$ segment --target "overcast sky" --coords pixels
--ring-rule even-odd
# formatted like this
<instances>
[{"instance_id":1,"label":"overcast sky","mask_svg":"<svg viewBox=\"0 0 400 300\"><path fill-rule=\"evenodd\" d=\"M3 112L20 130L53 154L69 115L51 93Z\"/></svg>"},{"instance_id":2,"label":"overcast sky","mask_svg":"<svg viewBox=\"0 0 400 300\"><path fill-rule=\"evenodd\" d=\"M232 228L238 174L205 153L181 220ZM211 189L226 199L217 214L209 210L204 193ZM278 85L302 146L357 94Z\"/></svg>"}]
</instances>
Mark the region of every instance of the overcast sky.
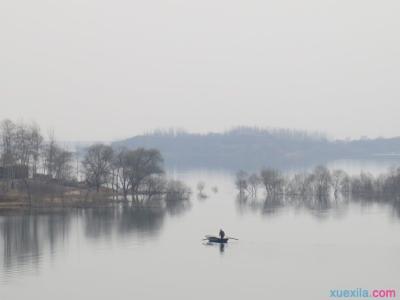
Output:
<instances>
[{"instance_id":1,"label":"overcast sky","mask_svg":"<svg viewBox=\"0 0 400 300\"><path fill-rule=\"evenodd\" d=\"M181 127L194 132L221 131L236 125L252 125L264 127L280 127L324 131L335 137L384 136L400 136L400 1L304 0L255 1L233 0L107 0L1 0L0 8L0 118L35 120L45 130L53 127L58 138L66 140L107 140L126 137L157 128Z\"/></svg>"}]
</instances>

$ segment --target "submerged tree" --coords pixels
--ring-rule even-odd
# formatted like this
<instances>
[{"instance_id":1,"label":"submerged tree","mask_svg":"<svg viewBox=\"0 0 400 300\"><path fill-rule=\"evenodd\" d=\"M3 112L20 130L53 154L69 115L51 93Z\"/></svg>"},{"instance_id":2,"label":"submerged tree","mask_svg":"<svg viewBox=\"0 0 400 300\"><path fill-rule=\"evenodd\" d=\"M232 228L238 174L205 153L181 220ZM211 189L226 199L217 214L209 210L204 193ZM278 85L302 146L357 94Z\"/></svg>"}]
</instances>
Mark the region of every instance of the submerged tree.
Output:
<instances>
[{"instance_id":1,"label":"submerged tree","mask_svg":"<svg viewBox=\"0 0 400 300\"><path fill-rule=\"evenodd\" d=\"M333 170L332 172L324 166L318 166L310 172L304 172L296 173L290 176L283 176L278 170L272 169L263 169L261 172L262 181L266 189L268 202L264 207L279 206L287 204L299 205L318 210L325 210L339 203L351 200L355 201L375 201L380 202L384 201L392 204L398 213L400 210L400 168L393 168L387 173L376 177L368 173L362 172L356 176L350 176L345 172L341 170ZM248 186L250 180L246 173L240 172L235 181L236 185L239 190L238 200L247 200L247 195L252 194L252 188L243 188ZM260 203L252 202L252 206Z\"/></svg>"},{"instance_id":2,"label":"submerged tree","mask_svg":"<svg viewBox=\"0 0 400 300\"><path fill-rule=\"evenodd\" d=\"M333 190L335 198L337 198L339 193L342 192L347 194L349 186L348 187L349 181L349 177L344 171L340 170L333 170L331 174L331 180L333 188Z\"/></svg>"},{"instance_id":3,"label":"submerged tree","mask_svg":"<svg viewBox=\"0 0 400 300\"><path fill-rule=\"evenodd\" d=\"M317 197L325 197L329 195L332 182L332 180L330 172L325 166L317 166L311 175L311 180Z\"/></svg>"},{"instance_id":4,"label":"submerged tree","mask_svg":"<svg viewBox=\"0 0 400 300\"><path fill-rule=\"evenodd\" d=\"M163 160L161 155L159 151L155 149L148 149L140 148L135 150L130 150L125 153L124 164L124 169L128 178L132 196L137 197L140 192L140 188L145 179L153 175L160 175L164 173L163 166L162 167Z\"/></svg>"},{"instance_id":5,"label":"submerged tree","mask_svg":"<svg viewBox=\"0 0 400 300\"><path fill-rule=\"evenodd\" d=\"M235 185L237 189L238 189L240 194L243 194L244 192L248 187L248 175L245 171L241 170L237 172L235 181Z\"/></svg>"},{"instance_id":6,"label":"submerged tree","mask_svg":"<svg viewBox=\"0 0 400 300\"><path fill-rule=\"evenodd\" d=\"M283 193L284 183L285 185L285 180L281 172L278 170L270 168L266 168L261 171L261 178L262 182L264 185L268 196L272 196L277 195Z\"/></svg>"},{"instance_id":7,"label":"submerged tree","mask_svg":"<svg viewBox=\"0 0 400 300\"><path fill-rule=\"evenodd\" d=\"M252 197L257 197L257 192L260 185L261 185L262 181L259 175L255 173L254 173L250 175L248 179L248 188Z\"/></svg>"},{"instance_id":8,"label":"submerged tree","mask_svg":"<svg viewBox=\"0 0 400 300\"><path fill-rule=\"evenodd\" d=\"M165 201L166 207L169 212L174 214L188 208L191 192L190 188L180 181L174 180L169 180L166 186Z\"/></svg>"},{"instance_id":9,"label":"submerged tree","mask_svg":"<svg viewBox=\"0 0 400 300\"><path fill-rule=\"evenodd\" d=\"M208 196L204 193L205 187L205 182L201 181L197 183L197 190L198 192L197 197L200 199L206 199Z\"/></svg>"}]
</instances>

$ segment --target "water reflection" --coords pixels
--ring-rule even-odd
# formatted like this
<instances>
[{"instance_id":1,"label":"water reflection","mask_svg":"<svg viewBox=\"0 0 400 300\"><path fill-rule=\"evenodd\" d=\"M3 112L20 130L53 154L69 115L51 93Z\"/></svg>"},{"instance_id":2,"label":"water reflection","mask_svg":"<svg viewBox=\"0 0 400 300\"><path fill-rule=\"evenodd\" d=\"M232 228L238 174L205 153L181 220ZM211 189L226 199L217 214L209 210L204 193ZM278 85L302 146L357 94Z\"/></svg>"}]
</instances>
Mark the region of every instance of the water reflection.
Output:
<instances>
[{"instance_id":1,"label":"water reflection","mask_svg":"<svg viewBox=\"0 0 400 300\"><path fill-rule=\"evenodd\" d=\"M69 232L71 216L68 213L56 213L45 215L37 213L35 214L25 214L3 217L0 226L0 230L3 255L0 266L6 271L14 268L22 268L27 265L37 268L40 262L41 254L47 251L52 255L55 251L56 245L61 244L66 240Z\"/></svg>"},{"instance_id":2,"label":"water reflection","mask_svg":"<svg viewBox=\"0 0 400 300\"><path fill-rule=\"evenodd\" d=\"M220 253L223 254L225 251L225 247L226 249L227 244L223 243L215 243L211 242L207 241L209 242L204 242L203 244L208 247L213 247L218 248Z\"/></svg>"},{"instance_id":3,"label":"water reflection","mask_svg":"<svg viewBox=\"0 0 400 300\"><path fill-rule=\"evenodd\" d=\"M382 199L370 198L354 197L351 201L358 204L362 207L368 207L374 205L386 206L390 209L392 217L400 219L400 203L399 199Z\"/></svg>"},{"instance_id":4,"label":"water reflection","mask_svg":"<svg viewBox=\"0 0 400 300\"><path fill-rule=\"evenodd\" d=\"M30 211L25 213L4 215L0 216L0 252L2 256L0 260L0 269L7 274L11 274L16 271L39 269L43 256L55 255L58 249L63 249L67 240L71 235L72 225L80 226L85 237L91 240L117 238L126 238L133 234L144 237L156 237L161 230L168 215L177 216L187 211L190 207L189 201L172 201L166 205L153 205L127 204L95 208L76 209L57 211Z\"/></svg>"},{"instance_id":5,"label":"water reflection","mask_svg":"<svg viewBox=\"0 0 400 300\"><path fill-rule=\"evenodd\" d=\"M310 172L301 172L287 175L276 169L270 168L264 168L259 172L249 174L241 170L236 174L235 185L238 191L237 201L239 210L243 212L245 208L249 207L254 211L260 211L264 214L273 214L285 207L291 206L297 208L303 208L311 212L320 218L324 218L329 211L341 212L351 202L383 204L390 206L397 215L400 201L400 168L391 168L385 173L376 176L367 172L362 172L358 175L351 176L341 169L330 170L325 166L320 165ZM257 191L262 186L265 195L263 199L258 199Z\"/></svg>"},{"instance_id":6,"label":"water reflection","mask_svg":"<svg viewBox=\"0 0 400 300\"><path fill-rule=\"evenodd\" d=\"M111 236L123 237L135 233L144 236L156 236L161 229L163 225L165 217L169 210L163 208L159 206L146 206L126 204L121 206L88 209L80 211L79 213L84 221L84 230L87 237L95 239ZM175 210L173 214L177 214ZM183 212L184 210L179 211Z\"/></svg>"},{"instance_id":7,"label":"water reflection","mask_svg":"<svg viewBox=\"0 0 400 300\"><path fill-rule=\"evenodd\" d=\"M313 197L286 196L280 195L273 197L260 197L256 198L240 193L236 197L236 207L241 214L249 213L260 213L266 216L274 216L290 208L296 211L302 210L307 212L319 219L325 219L333 214L337 217L343 216L347 211L351 203L357 203L361 207L365 207L374 205L385 206L391 211L393 216L400 219L400 202L395 199L364 198L360 197L335 197L331 196Z\"/></svg>"}]
</instances>

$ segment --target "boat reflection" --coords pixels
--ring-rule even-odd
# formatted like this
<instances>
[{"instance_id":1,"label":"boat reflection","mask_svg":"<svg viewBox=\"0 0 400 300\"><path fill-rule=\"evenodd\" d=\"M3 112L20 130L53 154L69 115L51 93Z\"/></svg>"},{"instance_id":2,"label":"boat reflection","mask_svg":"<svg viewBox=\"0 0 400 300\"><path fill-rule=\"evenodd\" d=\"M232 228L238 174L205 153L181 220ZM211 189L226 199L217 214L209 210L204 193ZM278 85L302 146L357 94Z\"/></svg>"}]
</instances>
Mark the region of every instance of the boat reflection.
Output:
<instances>
[{"instance_id":1,"label":"boat reflection","mask_svg":"<svg viewBox=\"0 0 400 300\"><path fill-rule=\"evenodd\" d=\"M208 247L213 247L217 248L218 247L220 253L223 254L225 251L226 246L227 248L227 244L225 243L216 243L208 241L206 242L205 242L202 244Z\"/></svg>"}]
</instances>

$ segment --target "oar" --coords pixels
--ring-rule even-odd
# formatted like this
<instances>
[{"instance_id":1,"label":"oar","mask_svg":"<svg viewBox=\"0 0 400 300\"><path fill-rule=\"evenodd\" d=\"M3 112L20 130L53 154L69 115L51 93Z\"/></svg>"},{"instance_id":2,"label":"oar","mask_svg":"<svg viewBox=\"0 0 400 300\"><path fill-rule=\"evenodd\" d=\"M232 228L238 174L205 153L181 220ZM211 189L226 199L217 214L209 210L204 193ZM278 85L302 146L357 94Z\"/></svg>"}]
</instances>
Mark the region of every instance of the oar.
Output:
<instances>
[{"instance_id":1,"label":"oar","mask_svg":"<svg viewBox=\"0 0 400 300\"><path fill-rule=\"evenodd\" d=\"M239 240L239 239L232 237L227 237L228 239Z\"/></svg>"}]
</instances>

